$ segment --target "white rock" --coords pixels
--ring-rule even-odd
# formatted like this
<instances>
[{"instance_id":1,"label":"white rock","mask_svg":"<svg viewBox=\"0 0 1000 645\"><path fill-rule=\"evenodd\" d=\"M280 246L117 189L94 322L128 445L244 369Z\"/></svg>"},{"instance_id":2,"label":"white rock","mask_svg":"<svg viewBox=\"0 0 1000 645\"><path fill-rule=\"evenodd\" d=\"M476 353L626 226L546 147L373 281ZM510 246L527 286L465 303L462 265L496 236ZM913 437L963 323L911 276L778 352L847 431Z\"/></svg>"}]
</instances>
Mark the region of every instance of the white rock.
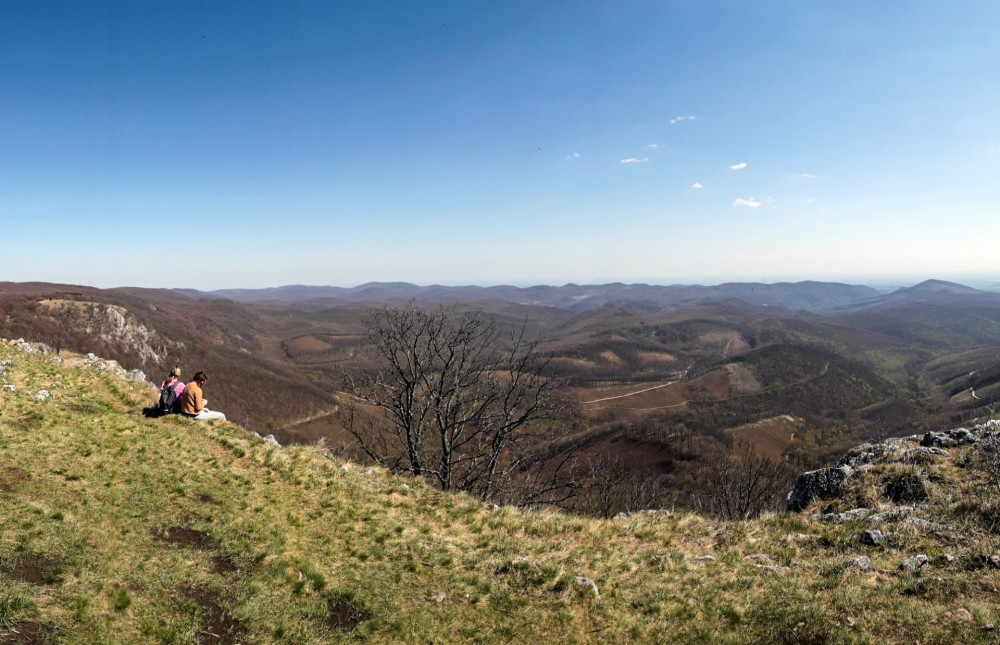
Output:
<instances>
[{"instance_id":1,"label":"white rock","mask_svg":"<svg viewBox=\"0 0 1000 645\"><path fill-rule=\"evenodd\" d=\"M590 578L583 576L578 576L574 578L574 583L578 590L585 593L592 593L596 598L600 599L600 592L595 582Z\"/></svg>"}]
</instances>

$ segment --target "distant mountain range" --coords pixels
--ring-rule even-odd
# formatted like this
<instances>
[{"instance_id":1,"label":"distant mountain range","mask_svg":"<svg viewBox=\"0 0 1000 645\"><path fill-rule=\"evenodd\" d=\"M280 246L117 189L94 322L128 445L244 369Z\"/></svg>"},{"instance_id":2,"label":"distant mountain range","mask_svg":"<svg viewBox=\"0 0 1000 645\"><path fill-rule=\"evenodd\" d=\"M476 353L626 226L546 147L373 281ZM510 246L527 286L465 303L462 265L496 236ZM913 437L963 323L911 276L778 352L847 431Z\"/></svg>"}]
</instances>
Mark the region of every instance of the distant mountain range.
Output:
<instances>
[{"instance_id":1,"label":"distant mountain range","mask_svg":"<svg viewBox=\"0 0 1000 645\"><path fill-rule=\"evenodd\" d=\"M178 288L178 293L197 298L220 298L254 304L293 305L308 309L316 309L348 303L414 301L422 303L479 302L497 301L526 305L549 306L576 312L586 311L608 306L642 304L654 309L680 308L700 304L736 300L755 306L773 306L795 311L803 310L823 314L913 303L938 304L975 300L991 303L1000 303L1000 296L959 284L937 280L928 280L917 285L886 293L868 286L816 281L771 283L726 283L712 286L627 284L579 285L517 287L513 286L423 286L402 282L383 283L373 282L351 288L296 285L262 289L229 289L206 292Z\"/></svg>"}]
</instances>

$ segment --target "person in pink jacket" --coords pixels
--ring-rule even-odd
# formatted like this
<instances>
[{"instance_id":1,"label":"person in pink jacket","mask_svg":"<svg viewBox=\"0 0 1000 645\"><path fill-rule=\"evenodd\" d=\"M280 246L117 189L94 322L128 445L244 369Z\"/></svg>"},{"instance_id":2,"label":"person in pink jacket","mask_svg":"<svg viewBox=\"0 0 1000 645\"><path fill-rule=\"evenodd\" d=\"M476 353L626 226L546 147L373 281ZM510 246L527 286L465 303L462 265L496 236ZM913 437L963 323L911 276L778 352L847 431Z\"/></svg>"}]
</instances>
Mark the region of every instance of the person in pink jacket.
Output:
<instances>
[{"instance_id":1,"label":"person in pink jacket","mask_svg":"<svg viewBox=\"0 0 1000 645\"><path fill-rule=\"evenodd\" d=\"M181 369L176 366L171 370L167 380L163 382L160 388L160 411L165 414L174 413L180 411L180 404L185 387L184 382L180 379L181 373ZM173 390L173 396L168 392Z\"/></svg>"}]
</instances>

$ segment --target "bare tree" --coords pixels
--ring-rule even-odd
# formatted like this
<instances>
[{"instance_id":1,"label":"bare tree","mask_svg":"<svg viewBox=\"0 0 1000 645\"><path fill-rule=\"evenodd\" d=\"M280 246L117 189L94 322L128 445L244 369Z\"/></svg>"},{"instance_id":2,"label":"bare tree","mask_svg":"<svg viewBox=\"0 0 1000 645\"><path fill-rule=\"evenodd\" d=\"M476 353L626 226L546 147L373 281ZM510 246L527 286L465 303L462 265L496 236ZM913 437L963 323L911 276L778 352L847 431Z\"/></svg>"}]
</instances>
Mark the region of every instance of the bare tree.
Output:
<instances>
[{"instance_id":1,"label":"bare tree","mask_svg":"<svg viewBox=\"0 0 1000 645\"><path fill-rule=\"evenodd\" d=\"M546 371L548 362L525 337L525 324L506 335L498 322L480 315L456 312L453 306L428 312L411 304L403 308L388 308L375 311L366 325L367 353L377 366L375 370L344 372L344 388L352 400L343 407L342 422L370 458L391 469L434 479L442 490L461 489L488 498L497 495L513 475L531 463L530 449L536 441L552 442L562 406L556 394L556 382Z\"/></svg>"},{"instance_id":2,"label":"bare tree","mask_svg":"<svg viewBox=\"0 0 1000 645\"><path fill-rule=\"evenodd\" d=\"M586 497L583 501L582 508L591 514L606 518L609 518L620 512L628 513L655 508L661 503L665 490L663 478L659 476L650 468L637 468L629 464L622 456L601 454L591 458L588 464L589 485Z\"/></svg>"},{"instance_id":3,"label":"bare tree","mask_svg":"<svg viewBox=\"0 0 1000 645\"><path fill-rule=\"evenodd\" d=\"M745 520L757 517L763 512L777 508L792 484L793 474L786 464L774 461L765 455L759 454L749 446L741 455L718 453L710 461L704 472L704 494L699 497L699 505L710 513L727 520Z\"/></svg>"}]
</instances>

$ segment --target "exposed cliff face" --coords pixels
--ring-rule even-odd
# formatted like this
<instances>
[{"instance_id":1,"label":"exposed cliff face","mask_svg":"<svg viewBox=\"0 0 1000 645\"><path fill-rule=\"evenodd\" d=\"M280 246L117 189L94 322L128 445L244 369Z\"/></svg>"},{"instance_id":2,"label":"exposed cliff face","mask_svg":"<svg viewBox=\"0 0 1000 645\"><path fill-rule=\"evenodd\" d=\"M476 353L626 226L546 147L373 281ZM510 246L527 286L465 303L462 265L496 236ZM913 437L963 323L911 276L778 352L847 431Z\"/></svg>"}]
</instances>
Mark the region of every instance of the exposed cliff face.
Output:
<instances>
[{"instance_id":1,"label":"exposed cliff face","mask_svg":"<svg viewBox=\"0 0 1000 645\"><path fill-rule=\"evenodd\" d=\"M120 353L136 356L143 365L158 365L164 362L169 353L170 343L163 338L153 329L142 324L125 308L117 305L89 302L50 299L42 301L38 304L63 326L82 331L88 336L99 340L108 346L116 348Z\"/></svg>"}]
</instances>

